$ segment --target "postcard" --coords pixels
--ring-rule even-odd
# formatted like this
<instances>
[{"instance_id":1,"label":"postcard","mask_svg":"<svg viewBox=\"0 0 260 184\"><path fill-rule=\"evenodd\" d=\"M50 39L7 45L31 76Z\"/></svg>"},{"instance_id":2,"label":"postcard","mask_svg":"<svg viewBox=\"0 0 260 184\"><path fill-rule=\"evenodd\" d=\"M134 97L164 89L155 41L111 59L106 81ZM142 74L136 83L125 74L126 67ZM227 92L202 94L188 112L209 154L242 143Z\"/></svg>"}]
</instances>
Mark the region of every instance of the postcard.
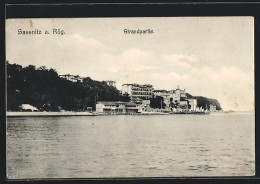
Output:
<instances>
[{"instance_id":1,"label":"postcard","mask_svg":"<svg viewBox=\"0 0 260 184\"><path fill-rule=\"evenodd\" d=\"M254 72L254 17L160 17L116 18L40 18L6 19L6 54L7 116L6 145L7 179L19 179L86 178L123 178L158 177L200 177L255 176L255 123Z\"/></svg>"}]
</instances>

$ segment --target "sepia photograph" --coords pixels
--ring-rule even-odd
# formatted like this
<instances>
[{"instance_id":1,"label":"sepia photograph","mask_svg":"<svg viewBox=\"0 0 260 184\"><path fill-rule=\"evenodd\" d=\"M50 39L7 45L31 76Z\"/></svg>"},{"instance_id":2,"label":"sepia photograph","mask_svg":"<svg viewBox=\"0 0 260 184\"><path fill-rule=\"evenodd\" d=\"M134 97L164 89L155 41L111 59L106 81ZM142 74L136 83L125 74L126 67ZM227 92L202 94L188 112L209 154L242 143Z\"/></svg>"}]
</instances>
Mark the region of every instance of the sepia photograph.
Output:
<instances>
[{"instance_id":1,"label":"sepia photograph","mask_svg":"<svg viewBox=\"0 0 260 184\"><path fill-rule=\"evenodd\" d=\"M68 178L133 178L156 177L210 177L255 176L255 119L254 16L225 17L166 17L68 18L11 18L6 20L6 168L7 179L45 179Z\"/></svg>"}]
</instances>

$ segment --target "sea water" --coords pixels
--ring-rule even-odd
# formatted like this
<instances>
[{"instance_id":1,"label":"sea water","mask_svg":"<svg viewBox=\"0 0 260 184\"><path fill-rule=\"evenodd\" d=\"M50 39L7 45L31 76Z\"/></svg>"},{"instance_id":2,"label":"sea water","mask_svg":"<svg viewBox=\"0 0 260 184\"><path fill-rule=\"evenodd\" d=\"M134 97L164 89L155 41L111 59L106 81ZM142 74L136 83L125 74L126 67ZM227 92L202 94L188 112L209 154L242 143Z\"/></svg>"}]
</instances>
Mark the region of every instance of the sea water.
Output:
<instances>
[{"instance_id":1,"label":"sea water","mask_svg":"<svg viewBox=\"0 0 260 184\"><path fill-rule=\"evenodd\" d=\"M252 176L255 172L255 121L253 113L222 113L224 114L200 115L127 115L93 116L47 117L13 117L7 118L7 174L9 179L34 178L76 178L155 177L226 176Z\"/></svg>"}]
</instances>

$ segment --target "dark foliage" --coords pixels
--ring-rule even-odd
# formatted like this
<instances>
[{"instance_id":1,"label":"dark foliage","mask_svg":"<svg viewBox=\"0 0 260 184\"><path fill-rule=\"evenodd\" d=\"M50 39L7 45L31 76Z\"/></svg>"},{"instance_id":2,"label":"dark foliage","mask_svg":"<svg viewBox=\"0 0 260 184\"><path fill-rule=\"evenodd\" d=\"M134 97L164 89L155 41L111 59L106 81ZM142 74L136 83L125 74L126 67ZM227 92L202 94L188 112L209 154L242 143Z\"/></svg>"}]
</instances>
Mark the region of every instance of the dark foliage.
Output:
<instances>
[{"instance_id":1,"label":"dark foliage","mask_svg":"<svg viewBox=\"0 0 260 184\"><path fill-rule=\"evenodd\" d=\"M34 106L43 111L58 111L62 109L72 111L83 111L87 109L87 107L91 107L95 110L95 103L98 101L129 101L130 99L128 95L121 95L119 90L112 86L107 85L107 83L93 80L89 77L83 79L83 82L73 82L59 77L58 73L53 69L48 69L43 66L36 69L36 67L32 65L25 67L7 62L7 110L15 111L19 110L19 106L22 104L29 104Z\"/></svg>"},{"instance_id":2,"label":"dark foliage","mask_svg":"<svg viewBox=\"0 0 260 184\"><path fill-rule=\"evenodd\" d=\"M220 104L217 99L213 99L205 97L199 96L193 96L187 93L187 98L192 98L197 99L197 106L199 107L203 107L201 108L206 109L206 106L208 110L211 103L211 105L216 105L216 109L219 110L221 110L222 109Z\"/></svg>"},{"instance_id":3,"label":"dark foliage","mask_svg":"<svg viewBox=\"0 0 260 184\"><path fill-rule=\"evenodd\" d=\"M151 108L160 108L158 109L163 108L167 105L164 103L164 101L163 97L157 96L150 99L150 104Z\"/></svg>"},{"instance_id":4,"label":"dark foliage","mask_svg":"<svg viewBox=\"0 0 260 184\"><path fill-rule=\"evenodd\" d=\"M129 94L125 93L127 94L123 94L120 98L120 101L125 102L129 102L130 100Z\"/></svg>"}]
</instances>

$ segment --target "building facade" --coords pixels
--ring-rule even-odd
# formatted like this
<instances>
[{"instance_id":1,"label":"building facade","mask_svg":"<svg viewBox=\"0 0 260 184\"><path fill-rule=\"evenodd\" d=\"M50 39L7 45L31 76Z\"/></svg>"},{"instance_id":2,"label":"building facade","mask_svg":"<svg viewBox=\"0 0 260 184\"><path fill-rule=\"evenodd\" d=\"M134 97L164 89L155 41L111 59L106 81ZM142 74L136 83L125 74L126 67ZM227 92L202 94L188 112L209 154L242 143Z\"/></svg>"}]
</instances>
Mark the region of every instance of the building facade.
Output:
<instances>
[{"instance_id":1,"label":"building facade","mask_svg":"<svg viewBox=\"0 0 260 184\"><path fill-rule=\"evenodd\" d=\"M35 107L29 104L21 104L21 106L19 106L19 109L22 111L28 111L33 112L34 111L38 111L38 108Z\"/></svg>"},{"instance_id":2,"label":"building facade","mask_svg":"<svg viewBox=\"0 0 260 184\"><path fill-rule=\"evenodd\" d=\"M116 87L115 84L116 86L116 82L115 81L108 80L104 82L108 83L106 84L110 86Z\"/></svg>"},{"instance_id":3,"label":"building facade","mask_svg":"<svg viewBox=\"0 0 260 184\"><path fill-rule=\"evenodd\" d=\"M154 90L152 85L148 84L144 85L134 84L123 84L122 87L122 94L128 94L132 102L139 104L142 104L142 109L149 109L149 108L148 104L143 104L144 100L148 100L154 97L158 96L163 97L164 101L165 105L166 104L165 108L168 110L179 109L183 109L188 110L195 111L197 106L197 100L195 99L188 99L187 96L185 89L181 90L178 85L176 89L174 90Z\"/></svg>"},{"instance_id":4,"label":"building facade","mask_svg":"<svg viewBox=\"0 0 260 184\"><path fill-rule=\"evenodd\" d=\"M216 105L214 105L210 104L209 106L209 110L212 112L216 111Z\"/></svg>"},{"instance_id":5,"label":"building facade","mask_svg":"<svg viewBox=\"0 0 260 184\"><path fill-rule=\"evenodd\" d=\"M182 90L180 89L178 85L176 90L172 90L166 91L168 90L154 90L154 95L156 96L160 96L164 98L164 103L166 104L166 108L170 108L172 104L178 104L182 106L184 106L188 104L187 100L187 96L185 90L186 89Z\"/></svg>"},{"instance_id":6,"label":"building facade","mask_svg":"<svg viewBox=\"0 0 260 184\"><path fill-rule=\"evenodd\" d=\"M123 113L121 114L128 113L136 113L140 111L141 110L139 105L135 103L131 102L124 102L116 101L118 102L102 101L98 101L96 105L96 112L105 113L113 114L114 113Z\"/></svg>"},{"instance_id":7,"label":"building facade","mask_svg":"<svg viewBox=\"0 0 260 184\"><path fill-rule=\"evenodd\" d=\"M192 111L196 111L197 105L197 99L187 99L190 106L190 110Z\"/></svg>"},{"instance_id":8,"label":"building facade","mask_svg":"<svg viewBox=\"0 0 260 184\"><path fill-rule=\"evenodd\" d=\"M140 104L142 103L142 100L146 100L152 98L153 96L153 86L149 84L141 85L134 83L136 84L123 84L122 87L122 94L128 94L132 102Z\"/></svg>"},{"instance_id":9,"label":"building facade","mask_svg":"<svg viewBox=\"0 0 260 184\"><path fill-rule=\"evenodd\" d=\"M185 89L181 90L178 85L176 89L167 91L168 90L154 90L154 95L156 96L160 96L164 98L164 102L166 105L166 107L165 108L170 110L177 109L185 109L193 111L196 111L197 104L197 100L195 99L187 99L187 95Z\"/></svg>"},{"instance_id":10,"label":"building facade","mask_svg":"<svg viewBox=\"0 0 260 184\"><path fill-rule=\"evenodd\" d=\"M68 74L64 75L59 75L59 77L73 82L83 82L83 78L77 75L73 75Z\"/></svg>"}]
</instances>

